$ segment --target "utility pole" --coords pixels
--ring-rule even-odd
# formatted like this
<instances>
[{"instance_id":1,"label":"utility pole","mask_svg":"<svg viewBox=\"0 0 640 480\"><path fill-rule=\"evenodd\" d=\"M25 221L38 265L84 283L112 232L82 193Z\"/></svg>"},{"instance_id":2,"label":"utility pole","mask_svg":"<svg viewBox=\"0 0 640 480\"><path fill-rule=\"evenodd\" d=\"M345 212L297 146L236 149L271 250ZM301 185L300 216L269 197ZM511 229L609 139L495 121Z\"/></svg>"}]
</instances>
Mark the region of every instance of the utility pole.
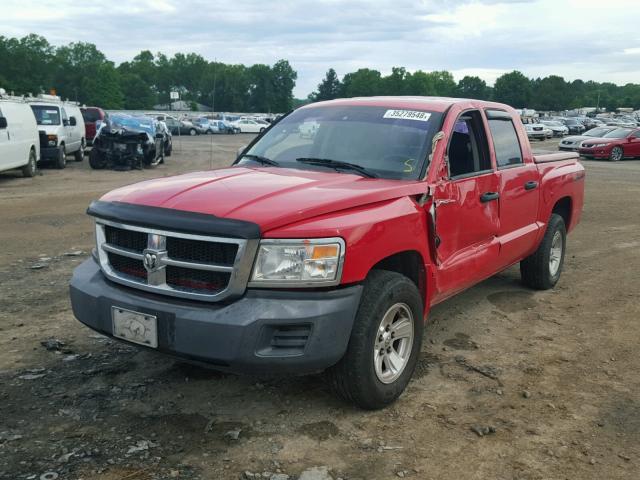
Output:
<instances>
[{"instance_id":1,"label":"utility pole","mask_svg":"<svg viewBox=\"0 0 640 480\"><path fill-rule=\"evenodd\" d=\"M596 113L600 112L599 111L600 94L599 90L598 92L596 108Z\"/></svg>"},{"instance_id":2,"label":"utility pole","mask_svg":"<svg viewBox=\"0 0 640 480\"><path fill-rule=\"evenodd\" d=\"M212 103L212 112L215 113L215 94L216 86L217 66L217 60L218 59L214 58L214 75L213 82Z\"/></svg>"}]
</instances>

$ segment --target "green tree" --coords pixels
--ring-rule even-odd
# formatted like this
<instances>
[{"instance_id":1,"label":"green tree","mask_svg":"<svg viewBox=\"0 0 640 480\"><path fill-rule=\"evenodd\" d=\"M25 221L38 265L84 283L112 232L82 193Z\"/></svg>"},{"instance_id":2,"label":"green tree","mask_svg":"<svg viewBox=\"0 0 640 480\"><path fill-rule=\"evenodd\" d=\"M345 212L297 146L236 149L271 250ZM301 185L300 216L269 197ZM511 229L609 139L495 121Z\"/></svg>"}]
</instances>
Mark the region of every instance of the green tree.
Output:
<instances>
[{"instance_id":1,"label":"green tree","mask_svg":"<svg viewBox=\"0 0 640 480\"><path fill-rule=\"evenodd\" d=\"M458 82L457 89L457 96L464 98L477 99L485 100L489 98L489 92L485 81L476 76L465 76Z\"/></svg>"},{"instance_id":2,"label":"green tree","mask_svg":"<svg viewBox=\"0 0 640 480\"><path fill-rule=\"evenodd\" d=\"M326 73L326 76L318 86L317 92L312 92L309 96L309 100L314 101L322 101L335 99L340 97L341 93L342 85L334 69L330 68Z\"/></svg>"},{"instance_id":3,"label":"green tree","mask_svg":"<svg viewBox=\"0 0 640 480\"><path fill-rule=\"evenodd\" d=\"M128 109L137 110L150 109L155 105L157 98L156 94L152 91L152 87L138 75L134 73L120 73L120 84L124 100L124 108Z\"/></svg>"},{"instance_id":4,"label":"green tree","mask_svg":"<svg viewBox=\"0 0 640 480\"><path fill-rule=\"evenodd\" d=\"M571 98L569 86L563 77L552 75L541 79L539 78L532 82L532 86L531 107L537 110L549 111L550 110L564 110L570 108Z\"/></svg>"},{"instance_id":5,"label":"green tree","mask_svg":"<svg viewBox=\"0 0 640 480\"><path fill-rule=\"evenodd\" d=\"M275 63L271 69L272 94L273 98L270 111L277 112L286 112L291 110L293 102L293 90L296 84L297 77L297 73L291 66L287 60L280 60Z\"/></svg>"},{"instance_id":6,"label":"green tree","mask_svg":"<svg viewBox=\"0 0 640 480\"><path fill-rule=\"evenodd\" d=\"M498 77L495 83L494 94L496 101L507 104L515 108L524 108L530 106L531 98L531 81L519 71L513 71Z\"/></svg>"},{"instance_id":7,"label":"green tree","mask_svg":"<svg viewBox=\"0 0 640 480\"><path fill-rule=\"evenodd\" d=\"M343 89L342 96L346 97L371 96L380 94L382 88L380 71L363 68L351 73L346 74L343 79Z\"/></svg>"}]
</instances>

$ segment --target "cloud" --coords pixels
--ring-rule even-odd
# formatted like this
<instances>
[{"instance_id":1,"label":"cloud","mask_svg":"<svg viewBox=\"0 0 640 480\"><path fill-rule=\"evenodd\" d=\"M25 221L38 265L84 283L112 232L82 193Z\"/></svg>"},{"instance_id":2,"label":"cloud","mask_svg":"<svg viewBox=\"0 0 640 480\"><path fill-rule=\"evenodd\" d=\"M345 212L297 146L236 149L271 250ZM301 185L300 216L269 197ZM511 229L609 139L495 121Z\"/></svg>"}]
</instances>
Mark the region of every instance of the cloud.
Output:
<instances>
[{"instance_id":1,"label":"cloud","mask_svg":"<svg viewBox=\"0 0 640 480\"><path fill-rule=\"evenodd\" d=\"M281 58L287 58L298 72L297 96L304 97L315 88L328 68L333 67L341 75L362 67L374 68L388 74L393 66L404 66L410 70L451 70L458 79L467 74L476 74L491 84L502 73L518 68L531 77L559 74L571 79L579 78L622 83L637 81L640 76L640 31L637 27L637 0L609 0L604 6L601 1L583 0L462 1L430 0L403 2L388 0L365 1L332 0L267 2L255 0L150 0L131 2L80 2L69 0L3 0L0 33L14 37L36 32L57 45L75 41L93 42L111 59L117 62L128 60L143 49L170 54L193 51L209 59L232 63L273 63Z\"/></svg>"}]
</instances>

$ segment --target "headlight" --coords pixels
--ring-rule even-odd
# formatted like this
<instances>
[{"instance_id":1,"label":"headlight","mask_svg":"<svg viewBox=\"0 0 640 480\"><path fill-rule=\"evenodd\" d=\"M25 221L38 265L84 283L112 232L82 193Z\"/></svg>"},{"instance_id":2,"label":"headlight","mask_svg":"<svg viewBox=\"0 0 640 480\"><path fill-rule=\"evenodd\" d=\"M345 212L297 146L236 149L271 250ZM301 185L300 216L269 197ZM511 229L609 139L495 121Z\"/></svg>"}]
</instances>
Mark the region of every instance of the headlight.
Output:
<instances>
[{"instance_id":1,"label":"headlight","mask_svg":"<svg viewBox=\"0 0 640 480\"><path fill-rule=\"evenodd\" d=\"M337 285L340 281L345 247L344 241L339 238L296 240L283 239L261 240L251 278L250 286L258 287L275 286L297 287Z\"/></svg>"},{"instance_id":2,"label":"headlight","mask_svg":"<svg viewBox=\"0 0 640 480\"><path fill-rule=\"evenodd\" d=\"M600 144L596 144L595 147L603 147L608 145L608 143L598 143Z\"/></svg>"},{"instance_id":3,"label":"headlight","mask_svg":"<svg viewBox=\"0 0 640 480\"><path fill-rule=\"evenodd\" d=\"M55 135L47 135L48 146L56 146L57 144L57 136Z\"/></svg>"}]
</instances>

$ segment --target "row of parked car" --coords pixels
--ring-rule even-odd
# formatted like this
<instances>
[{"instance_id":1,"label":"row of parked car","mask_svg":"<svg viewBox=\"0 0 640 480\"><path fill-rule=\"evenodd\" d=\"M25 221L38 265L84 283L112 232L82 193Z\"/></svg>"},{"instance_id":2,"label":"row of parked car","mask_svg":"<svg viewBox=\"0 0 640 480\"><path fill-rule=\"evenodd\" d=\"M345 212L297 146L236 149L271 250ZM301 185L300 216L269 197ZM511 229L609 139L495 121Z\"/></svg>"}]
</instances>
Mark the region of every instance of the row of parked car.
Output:
<instances>
[{"instance_id":1,"label":"row of parked car","mask_svg":"<svg viewBox=\"0 0 640 480\"><path fill-rule=\"evenodd\" d=\"M76 161L82 161L87 142L83 115L77 103L61 101L59 97L48 95L40 95L36 97L10 97L0 88L0 171L19 168L26 177L34 176L39 161L51 161L58 169L66 166L67 156L72 155Z\"/></svg>"},{"instance_id":2,"label":"row of parked car","mask_svg":"<svg viewBox=\"0 0 640 480\"><path fill-rule=\"evenodd\" d=\"M582 135L565 137L559 143L559 150L578 152L581 156L591 159L603 159L611 161L617 161L627 158L636 158L640 157L640 128L636 127L601 126L586 131Z\"/></svg>"},{"instance_id":3,"label":"row of parked car","mask_svg":"<svg viewBox=\"0 0 640 480\"><path fill-rule=\"evenodd\" d=\"M549 139L553 137L563 137L567 135L580 135L588 130L599 127L617 127L634 128L638 126L638 122L634 117L624 116L610 116L598 118L594 118L583 116L576 116L572 117L524 117L522 118L527 134L530 139L537 139L542 140Z\"/></svg>"}]
</instances>

